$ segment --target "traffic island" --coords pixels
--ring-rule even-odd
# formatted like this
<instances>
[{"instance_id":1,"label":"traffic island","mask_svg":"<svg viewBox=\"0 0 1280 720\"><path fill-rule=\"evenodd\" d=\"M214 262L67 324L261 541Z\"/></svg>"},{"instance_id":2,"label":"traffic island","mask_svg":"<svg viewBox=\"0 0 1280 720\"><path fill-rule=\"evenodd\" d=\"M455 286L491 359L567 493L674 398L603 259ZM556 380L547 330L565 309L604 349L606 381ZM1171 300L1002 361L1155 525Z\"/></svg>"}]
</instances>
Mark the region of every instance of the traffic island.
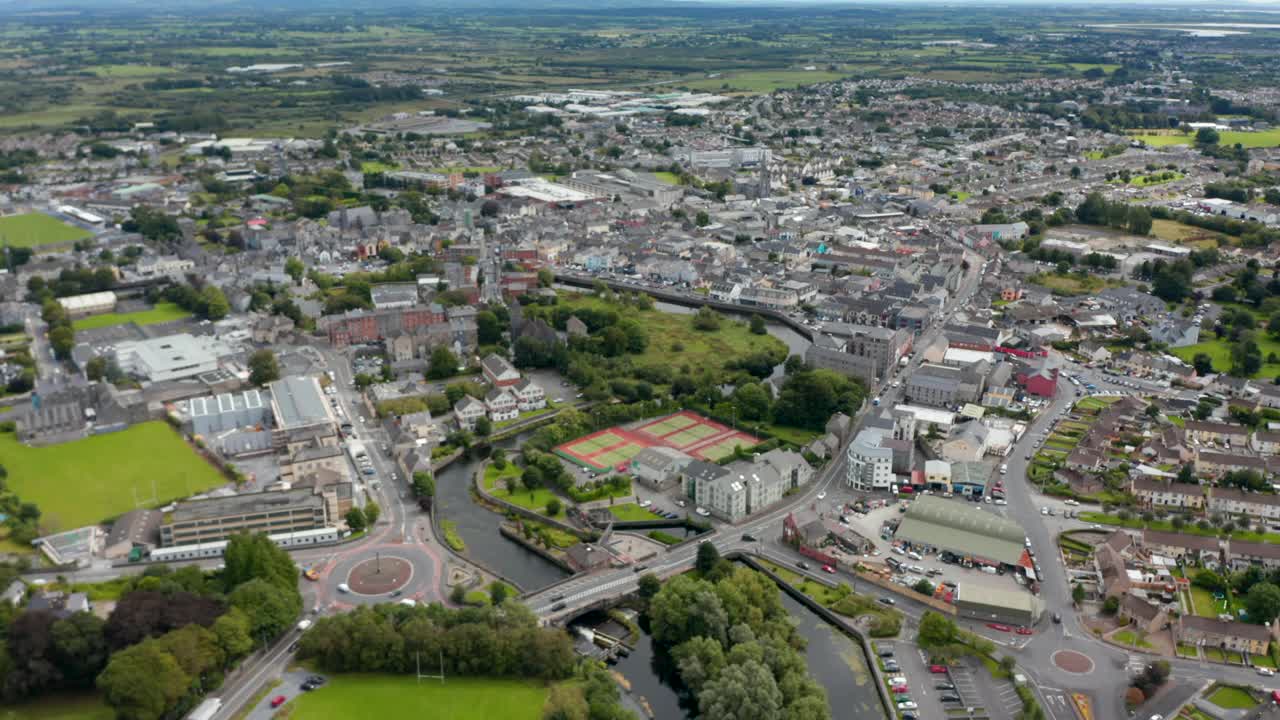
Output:
<instances>
[{"instance_id":1,"label":"traffic island","mask_svg":"<svg viewBox=\"0 0 1280 720\"><path fill-rule=\"evenodd\" d=\"M404 588L412 578L413 572L412 564L399 557L370 558L355 566L348 575L347 584L353 593L364 595L382 595Z\"/></svg>"},{"instance_id":2,"label":"traffic island","mask_svg":"<svg viewBox=\"0 0 1280 720\"><path fill-rule=\"evenodd\" d=\"M1052 661L1058 668L1066 672L1083 675L1092 672L1094 668L1094 663L1090 657L1082 653L1072 650L1059 650L1053 654Z\"/></svg>"}]
</instances>

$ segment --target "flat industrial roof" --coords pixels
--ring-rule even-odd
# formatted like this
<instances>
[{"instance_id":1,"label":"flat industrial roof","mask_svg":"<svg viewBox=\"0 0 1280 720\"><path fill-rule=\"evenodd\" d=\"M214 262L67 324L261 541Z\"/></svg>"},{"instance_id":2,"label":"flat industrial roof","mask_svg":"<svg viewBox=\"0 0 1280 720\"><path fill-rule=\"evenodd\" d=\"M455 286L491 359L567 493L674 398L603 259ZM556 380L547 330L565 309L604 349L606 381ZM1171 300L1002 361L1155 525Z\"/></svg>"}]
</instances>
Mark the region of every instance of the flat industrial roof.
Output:
<instances>
[{"instance_id":1,"label":"flat industrial roof","mask_svg":"<svg viewBox=\"0 0 1280 720\"><path fill-rule=\"evenodd\" d=\"M896 533L897 538L1009 564L1017 564L1024 551L1024 532L1017 523L964 503L927 495L916 498L910 505Z\"/></svg>"},{"instance_id":2,"label":"flat industrial roof","mask_svg":"<svg viewBox=\"0 0 1280 720\"><path fill-rule=\"evenodd\" d=\"M971 582L962 582L957 585L956 601L1029 612L1034 614L1039 612L1038 599L1028 592L997 587Z\"/></svg>"},{"instance_id":3,"label":"flat industrial roof","mask_svg":"<svg viewBox=\"0 0 1280 720\"><path fill-rule=\"evenodd\" d=\"M278 426L285 429L324 422L333 420L316 378L307 376L290 376L269 384Z\"/></svg>"},{"instance_id":4,"label":"flat industrial roof","mask_svg":"<svg viewBox=\"0 0 1280 720\"><path fill-rule=\"evenodd\" d=\"M196 500L180 504L172 513L171 523L218 518L233 515L247 514L256 511L269 512L291 507L317 506L323 504L323 498L307 488L275 492L259 492L225 497Z\"/></svg>"}]
</instances>

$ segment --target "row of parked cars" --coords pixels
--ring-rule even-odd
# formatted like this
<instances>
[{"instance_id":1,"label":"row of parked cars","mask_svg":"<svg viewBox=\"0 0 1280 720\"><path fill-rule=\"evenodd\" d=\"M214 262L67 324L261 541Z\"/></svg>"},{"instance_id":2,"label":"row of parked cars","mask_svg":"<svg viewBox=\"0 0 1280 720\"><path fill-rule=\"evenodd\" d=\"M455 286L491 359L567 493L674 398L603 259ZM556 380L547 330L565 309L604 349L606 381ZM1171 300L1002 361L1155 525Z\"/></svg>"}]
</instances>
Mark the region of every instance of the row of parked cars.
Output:
<instances>
[{"instance_id":1,"label":"row of parked cars","mask_svg":"<svg viewBox=\"0 0 1280 720\"><path fill-rule=\"evenodd\" d=\"M894 702L902 720L920 720L918 703L911 697L911 691L905 676L900 674L901 669L896 659L894 649L884 648L877 651L883 669L889 676L887 680ZM962 700L956 691L955 686L948 680L935 682L935 690L941 692L940 700L944 703L962 704ZM948 671L945 665L935 664L929 666L930 673L937 675L947 675Z\"/></svg>"}]
</instances>

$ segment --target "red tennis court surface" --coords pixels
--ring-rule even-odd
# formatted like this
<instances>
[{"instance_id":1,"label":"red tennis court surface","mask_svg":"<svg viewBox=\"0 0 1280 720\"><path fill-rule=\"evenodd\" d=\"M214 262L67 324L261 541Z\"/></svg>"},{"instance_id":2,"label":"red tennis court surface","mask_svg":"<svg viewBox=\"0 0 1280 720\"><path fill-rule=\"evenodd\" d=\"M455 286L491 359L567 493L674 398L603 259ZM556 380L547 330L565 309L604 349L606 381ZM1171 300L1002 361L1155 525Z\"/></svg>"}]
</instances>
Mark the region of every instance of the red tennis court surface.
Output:
<instances>
[{"instance_id":1,"label":"red tennis court surface","mask_svg":"<svg viewBox=\"0 0 1280 720\"><path fill-rule=\"evenodd\" d=\"M624 471L631 459L645 448L659 446L674 448L700 459L714 461L731 454L736 446L752 447L762 442L759 438L733 429L689 411L681 412L644 423L633 430L615 426L560 445L554 451L562 457L580 465L601 472L612 470Z\"/></svg>"}]
</instances>

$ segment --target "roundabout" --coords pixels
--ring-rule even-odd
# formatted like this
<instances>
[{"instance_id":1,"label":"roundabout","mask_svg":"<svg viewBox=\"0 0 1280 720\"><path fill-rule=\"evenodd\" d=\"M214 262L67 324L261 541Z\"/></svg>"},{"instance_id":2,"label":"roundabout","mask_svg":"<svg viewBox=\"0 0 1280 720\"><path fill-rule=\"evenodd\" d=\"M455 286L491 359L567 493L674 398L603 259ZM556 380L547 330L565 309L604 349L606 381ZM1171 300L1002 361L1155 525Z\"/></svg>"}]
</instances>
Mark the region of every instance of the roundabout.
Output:
<instances>
[{"instance_id":1,"label":"roundabout","mask_svg":"<svg viewBox=\"0 0 1280 720\"><path fill-rule=\"evenodd\" d=\"M350 569L347 575L346 582L352 593L366 596L383 595L402 589L408 585L414 574L413 565L408 560L394 556L370 558L363 560Z\"/></svg>"},{"instance_id":2,"label":"roundabout","mask_svg":"<svg viewBox=\"0 0 1280 720\"><path fill-rule=\"evenodd\" d=\"M1083 675L1091 673L1094 668L1094 663L1090 657L1080 652L1073 650L1060 650L1052 654L1052 662L1058 669L1072 674Z\"/></svg>"}]
</instances>

